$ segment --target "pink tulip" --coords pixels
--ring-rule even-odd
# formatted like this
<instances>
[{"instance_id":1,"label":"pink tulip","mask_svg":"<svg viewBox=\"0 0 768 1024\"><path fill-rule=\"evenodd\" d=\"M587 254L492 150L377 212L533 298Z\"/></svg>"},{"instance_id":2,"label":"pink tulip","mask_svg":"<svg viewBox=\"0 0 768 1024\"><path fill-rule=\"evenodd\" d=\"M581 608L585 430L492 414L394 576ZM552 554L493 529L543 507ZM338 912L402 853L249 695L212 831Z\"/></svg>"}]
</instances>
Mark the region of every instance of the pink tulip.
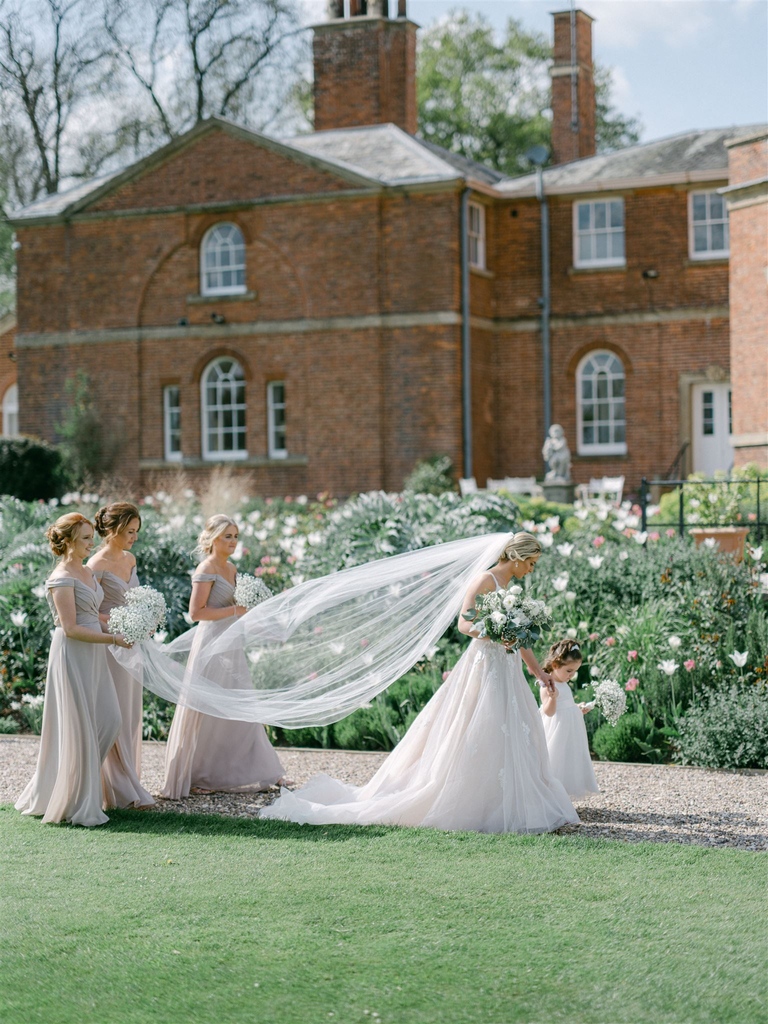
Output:
<instances>
[{"instance_id":1,"label":"pink tulip","mask_svg":"<svg viewBox=\"0 0 768 1024\"><path fill-rule=\"evenodd\" d=\"M260 560L262 565L269 565L271 561L271 559L269 555L265 555Z\"/></svg>"},{"instance_id":2,"label":"pink tulip","mask_svg":"<svg viewBox=\"0 0 768 1024\"><path fill-rule=\"evenodd\" d=\"M748 520L751 521L756 521L757 517L756 513L751 512L749 513L748 514Z\"/></svg>"},{"instance_id":3,"label":"pink tulip","mask_svg":"<svg viewBox=\"0 0 768 1024\"><path fill-rule=\"evenodd\" d=\"M625 690L630 692L635 690L639 686L640 680L635 677L631 677L625 685Z\"/></svg>"},{"instance_id":4,"label":"pink tulip","mask_svg":"<svg viewBox=\"0 0 768 1024\"><path fill-rule=\"evenodd\" d=\"M694 659L689 659L684 662L684 666L687 671L690 672L694 669L696 664Z\"/></svg>"},{"instance_id":5,"label":"pink tulip","mask_svg":"<svg viewBox=\"0 0 768 1024\"><path fill-rule=\"evenodd\" d=\"M634 661L638 659L638 650L632 650L627 653L627 657L628 661Z\"/></svg>"},{"instance_id":6,"label":"pink tulip","mask_svg":"<svg viewBox=\"0 0 768 1024\"><path fill-rule=\"evenodd\" d=\"M605 536L600 535L595 537L592 543L595 548L601 547L605 542Z\"/></svg>"},{"instance_id":7,"label":"pink tulip","mask_svg":"<svg viewBox=\"0 0 768 1024\"><path fill-rule=\"evenodd\" d=\"M669 528L665 531L667 537L671 538L675 537L676 533L676 532L673 528Z\"/></svg>"},{"instance_id":8,"label":"pink tulip","mask_svg":"<svg viewBox=\"0 0 768 1024\"><path fill-rule=\"evenodd\" d=\"M450 674L450 670L447 670L442 673L442 681L446 681Z\"/></svg>"},{"instance_id":9,"label":"pink tulip","mask_svg":"<svg viewBox=\"0 0 768 1024\"><path fill-rule=\"evenodd\" d=\"M609 637L605 639L605 644L610 647L615 646L616 642L615 638L613 637Z\"/></svg>"},{"instance_id":10,"label":"pink tulip","mask_svg":"<svg viewBox=\"0 0 768 1024\"><path fill-rule=\"evenodd\" d=\"M649 533L648 538L649 540L653 541L657 541L660 539L660 535L658 532L654 531L654 532Z\"/></svg>"}]
</instances>

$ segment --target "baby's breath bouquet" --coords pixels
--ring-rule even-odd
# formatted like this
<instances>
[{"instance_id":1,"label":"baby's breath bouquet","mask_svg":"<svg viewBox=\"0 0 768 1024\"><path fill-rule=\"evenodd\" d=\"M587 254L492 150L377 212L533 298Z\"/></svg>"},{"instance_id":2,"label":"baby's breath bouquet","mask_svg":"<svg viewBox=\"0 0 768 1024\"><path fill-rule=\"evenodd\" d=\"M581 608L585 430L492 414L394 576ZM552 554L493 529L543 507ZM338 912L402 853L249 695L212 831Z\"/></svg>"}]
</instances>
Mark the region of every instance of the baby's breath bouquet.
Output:
<instances>
[{"instance_id":1,"label":"baby's breath bouquet","mask_svg":"<svg viewBox=\"0 0 768 1024\"><path fill-rule=\"evenodd\" d=\"M521 647L531 648L552 625L550 609L543 602L524 595L522 587L516 584L504 589L477 595L475 608L463 614L464 618L480 626L479 638L487 638L507 646L508 653Z\"/></svg>"},{"instance_id":2,"label":"baby's breath bouquet","mask_svg":"<svg viewBox=\"0 0 768 1024\"><path fill-rule=\"evenodd\" d=\"M607 679L593 686L596 706L600 709L610 725L615 726L619 719L626 709L626 692L615 680Z\"/></svg>"},{"instance_id":3,"label":"baby's breath bouquet","mask_svg":"<svg viewBox=\"0 0 768 1024\"><path fill-rule=\"evenodd\" d=\"M271 592L262 580L249 574L238 573L236 577L235 598L235 603L248 609L252 608L266 600L272 596Z\"/></svg>"},{"instance_id":4,"label":"baby's breath bouquet","mask_svg":"<svg viewBox=\"0 0 768 1024\"><path fill-rule=\"evenodd\" d=\"M154 588L146 586L140 586L127 591L124 605L116 607L111 611L108 622L108 628L111 633L120 633L130 643L139 643L148 639L165 624L166 602L162 594Z\"/></svg>"}]
</instances>

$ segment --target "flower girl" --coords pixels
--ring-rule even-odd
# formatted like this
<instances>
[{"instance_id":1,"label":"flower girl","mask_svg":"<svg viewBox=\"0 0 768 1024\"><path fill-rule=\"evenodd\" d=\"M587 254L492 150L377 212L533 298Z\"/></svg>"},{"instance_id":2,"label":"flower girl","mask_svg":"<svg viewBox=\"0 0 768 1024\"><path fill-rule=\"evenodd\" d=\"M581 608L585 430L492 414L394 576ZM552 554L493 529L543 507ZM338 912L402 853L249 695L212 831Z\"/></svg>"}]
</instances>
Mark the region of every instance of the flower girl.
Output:
<instances>
[{"instance_id":1,"label":"flower girl","mask_svg":"<svg viewBox=\"0 0 768 1024\"><path fill-rule=\"evenodd\" d=\"M554 693L542 686L540 711L544 726L549 756L553 774L562 783L572 800L590 793L599 791L589 753L588 739L583 717L592 707L588 704L576 704L569 683L575 677L583 660L578 641L567 639L555 643L550 649L543 664L544 671L548 672L555 685Z\"/></svg>"}]
</instances>

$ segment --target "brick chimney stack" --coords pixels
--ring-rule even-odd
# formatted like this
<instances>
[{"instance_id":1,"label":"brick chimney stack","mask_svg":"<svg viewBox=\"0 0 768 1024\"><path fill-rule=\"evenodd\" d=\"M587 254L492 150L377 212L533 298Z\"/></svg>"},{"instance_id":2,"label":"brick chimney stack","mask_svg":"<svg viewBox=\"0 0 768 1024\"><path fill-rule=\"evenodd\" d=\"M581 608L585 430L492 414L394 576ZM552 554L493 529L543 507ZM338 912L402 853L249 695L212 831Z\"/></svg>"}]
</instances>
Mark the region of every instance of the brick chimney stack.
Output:
<instances>
[{"instance_id":1,"label":"brick chimney stack","mask_svg":"<svg viewBox=\"0 0 768 1024\"><path fill-rule=\"evenodd\" d=\"M592 18L581 10L554 12L554 63L550 73L552 81L552 163L561 164L594 155L596 151L596 109L592 54Z\"/></svg>"},{"instance_id":2,"label":"brick chimney stack","mask_svg":"<svg viewBox=\"0 0 768 1024\"><path fill-rule=\"evenodd\" d=\"M389 0L349 0L349 17L344 17L344 0L328 0L329 21L313 27L315 131L391 122L413 135L417 128L415 72L417 26L406 17L406 0L397 0L397 18L389 18Z\"/></svg>"}]
</instances>

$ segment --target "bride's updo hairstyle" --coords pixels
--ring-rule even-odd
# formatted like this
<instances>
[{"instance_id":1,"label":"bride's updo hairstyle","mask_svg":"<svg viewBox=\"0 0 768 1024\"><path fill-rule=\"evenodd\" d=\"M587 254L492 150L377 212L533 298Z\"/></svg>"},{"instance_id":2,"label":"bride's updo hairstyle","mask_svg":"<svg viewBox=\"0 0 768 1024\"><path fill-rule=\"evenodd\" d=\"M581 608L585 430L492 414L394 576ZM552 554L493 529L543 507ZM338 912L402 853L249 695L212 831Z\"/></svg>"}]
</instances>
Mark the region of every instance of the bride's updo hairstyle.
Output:
<instances>
[{"instance_id":1,"label":"bride's updo hairstyle","mask_svg":"<svg viewBox=\"0 0 768 1024\"><path fill-rule=\"evenodd\" d=\"M580 645L577 639L566 639L553 644L547 654L542 666L544 670L549 673L554 669L571 662L581 661L583 657Z\"/></svg>"},{"instance_id":2,"label":"bride's updo hairstyle","mask_svg":"<svg viewBox=\"0 0 768 1024\"><path fill-rule=\"evenodd\" d=\"M53 554L59 557L63 556L78 538L84 524L94 526L88 518L79 513L69 513L62 516L46 530L45 535L49 542Z\"/></svg>"},{"instance_id":3,"label":"bride's updo hairstyle","mask_svg":"<svg viewBox=\"0 0 768 1024\"><path fill-rule=\"evenodd\" d=\"M224 514L215 514L206 521L204 528L198 537L196 551L197 553L207 555L212 553L214 540L226 531L228 526L233 526L239 531L239 527L234 519Z\"/></svg>"},{"instance_id":4,"label":"bride's updo hairstyle","mask_svg":"<svg viewBox=\"0 0 768 1024\"><path fill-rule=\"evenodd\" d=\"M537 538L532 534L523 531L513 535L508 542L499 558L499 562L516 561L523 561L529 558L537 557L541 554L542 550L541 546Z\"/></svg>"},{"instance_id":5,"label":"bride's updo hairstyle","mask_svg":"<svg viewBox=\"0 0 768 1024\"><path fill-rule=\"evenodd\" d=\"M141 527L141 517L136 506L128 502L115 502L99 509L94 520L96 532L103 538L108 536L122 533L133 519L137 519Z\"/></svg>"}]
</instances>

